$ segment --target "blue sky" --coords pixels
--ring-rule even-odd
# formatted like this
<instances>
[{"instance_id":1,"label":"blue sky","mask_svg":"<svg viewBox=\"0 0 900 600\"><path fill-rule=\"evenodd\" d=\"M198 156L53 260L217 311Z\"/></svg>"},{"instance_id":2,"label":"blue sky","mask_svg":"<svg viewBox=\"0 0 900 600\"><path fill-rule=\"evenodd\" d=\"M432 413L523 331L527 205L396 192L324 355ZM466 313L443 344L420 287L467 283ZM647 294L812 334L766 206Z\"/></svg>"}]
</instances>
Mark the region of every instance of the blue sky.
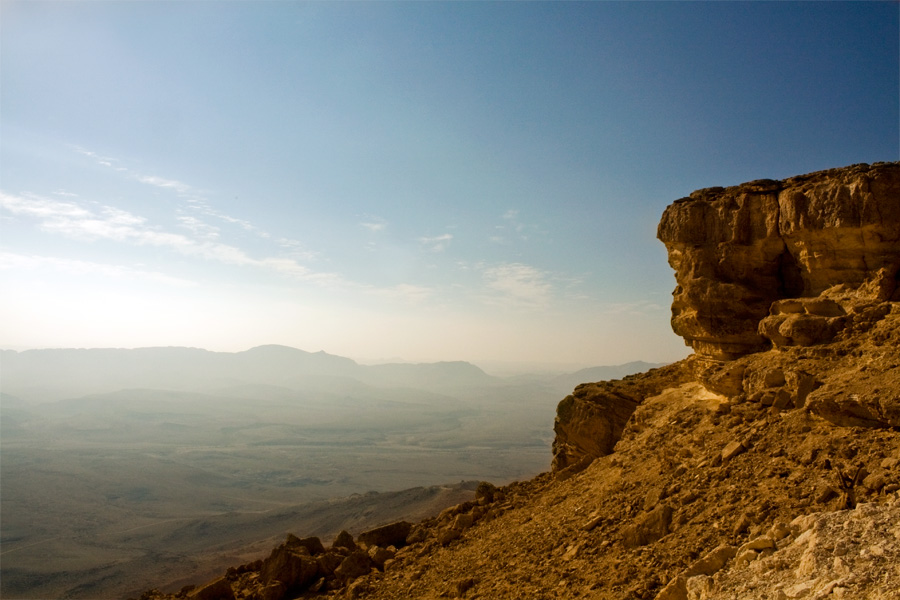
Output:
<instances>
[{"instance_id":1,"label":"blue sky","mask_svg":"<svg viewBox=\"0 0 900 600\"><path fill-rule=\"evenodd\" d=\"M678 359L687 352L668 324L673 277L654 229L665 206L695 189L900 157L898 4L894 2L373 2L3 2L0 6L0 278L0 348L184 345L232 352L271 342L362 359L498 361L587 365Z\"/></svg>"}]
</instances>

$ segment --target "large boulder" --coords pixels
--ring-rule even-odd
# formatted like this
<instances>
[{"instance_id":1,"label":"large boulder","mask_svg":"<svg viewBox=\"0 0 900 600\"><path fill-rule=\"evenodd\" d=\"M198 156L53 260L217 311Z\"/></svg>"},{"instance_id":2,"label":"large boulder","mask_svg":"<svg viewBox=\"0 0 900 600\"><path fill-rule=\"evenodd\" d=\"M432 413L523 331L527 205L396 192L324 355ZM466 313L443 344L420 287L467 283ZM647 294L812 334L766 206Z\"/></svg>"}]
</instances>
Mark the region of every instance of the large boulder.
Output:
<instances>
[{"instance_id":1,"label":"large boulder","mask_svg":"<svg viewBox=\"0 0 900 600\"><path fill-rule=\"evenodd\" d=\"M356 542L367 547L378 546L382 547L393 546L398 548L406 545L406 539L412 528L412 524L405 521L400 521L376 528L359 534Z\"/></svg>"},{"instance_id":2,"label":"large boulder","mask_svg":"<svg viewBox=\"0 0 900 600\"><path fill-rule=\"evenodd\" d=\"M270 555L264 560L260 570L260 580L265 586L278 582L283 583L286 593L295 593L303 590L316 579L319 572L318 562L304 547L292 546L286 543L275 548Z\"/></svg>"},{"instance_id":3,"label":"large boulder","mask_svg":"<svg viewBox=\"0 0 900 600\"><path fill-rule=\"evenodd\" d=\"M360 577L369 573L374 566L367 552L362 550L355 550L345 557L341 563L334 572L335 577L343 584L349 583Z\"/></svg>"}]
</instances>

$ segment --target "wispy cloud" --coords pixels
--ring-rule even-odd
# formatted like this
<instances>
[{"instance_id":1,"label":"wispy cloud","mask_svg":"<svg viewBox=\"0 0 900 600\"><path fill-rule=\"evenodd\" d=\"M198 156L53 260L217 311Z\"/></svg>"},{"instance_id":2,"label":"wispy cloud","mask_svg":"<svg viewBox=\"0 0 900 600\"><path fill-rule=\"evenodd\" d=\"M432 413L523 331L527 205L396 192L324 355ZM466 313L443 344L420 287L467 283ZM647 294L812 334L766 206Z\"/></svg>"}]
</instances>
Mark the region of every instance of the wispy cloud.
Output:
<instances>
[{"instance_id":1,"label":"wispy cloud","mask_svg":"<svg viewBox=\"0 0 900 600\"><path fill-rule=\"evenodd\" d=\"M107 240L141 246L162 247L185 255L237 266L253 266L268 269L295 278L326 284L331 284L341 281L338 275L315 272L301 265L295 259L271 257L260 259L253 258L240 248L215 241L215 236L210 236L211 230L205 229L205 240L165 231L150 225L146 219L123 210L109 206L89 207L73 202L63 202L28 194L17 196L0 192L0 206L13 215L36 219L42 230L85 241ZM204 225L188 218L180 223L195 234L204 229Z\"/></svg>"},{"instance_id":2,"label":"wispy cloud","mask_svg":"<svg viewBox=\"0 0 900 600\"><path fill-rule=\"evenodd\" d=\"M166 179L161 177L141 175L135 175L136 179L141 183L173 191L180 195L194 197L194 189L189 185L179 181Z\"/></svg>"},{"instance_id":3,"label":"wispy cloud","mask_svg":"<svg viewBox=\"0 0 900 600\"><path fill-rule=\"evenodd\" d=\"M189 231L197 238L208 240L215 240L219 238L220 234L219 228L205 222L192 215L180 214L176 218L181 226Z\"/></svg>"},{"instance_id":4,"label":"wispy cloud","mask_svg":"<svg viewBox=\"0 0 900 600\"><path fill-rule=\"evenodd\" d=\"M173 192L176 196L185 202L189 208L204 216L212 217L237 226L262 238L269 239L271 235L248 221L220 212L212 207L208 198L208 193L185 182L155 175L147 175L125 167L115 166L122 162L112 157L106 157L75 145L75 150L81 154L93 159L97 164L115 169L136 181L142 184Z\"/></svg>"},{"instance_id":5,"label":"wispy cloud","mask_svg":"<svg viewBox=\"0 0 900 600\"><path fill-rule=\"evenodd\" d=\"M359 223L360 226L374 233L380 232L386 229L388 224L386 220L382 218L373 216L364 216L365 220Z\"/></svg>"},{"instance_id":6,"label":"wispy cloud","mask_svg":"<svg viewBox=\"0 0 900 600\"><path fill-rule=\"evenodd\" d=\"M441 252L445 250L453 239L454 235L448 233L432 237L420 237L417 241L431 252Z\"/></svg>"},{"instance_id":7,"label":"wispy cloud","mask_svg":"<svg viewBox=\"0 0 900 600\"><path fill-rule=\"evenodd\" d=\"M490 293L486 299L489 303L525 308L541 308L549 305L553 294L553 286L550 281L548 273L529 265L518 263L504 263L499 265L489 266L481 266L482 277Z\"/></svg>"},{"instance_id":8,"label":"wispy cloud","mask_svg":"<svg viewBox=\"0 0 900 600\"><path fill-rule=\"evenodd\" d=\"M308 261L307 262L316 260L320 257L320 253L308 249L300 242L296 240L285 238L281 238L275 241L278 245L278 246L285 250L290 256L298 260Z\"/></svg>"},{"instance_id":9,"label":"wispy cloud","mask_svg":"<svg viewBox=\"0 0 900 600\"><path fill-rule=\"evenodd\" d=\"M196 286L195 282L185 279L171 276L163 273L118 265L113 265L65 258L0 252L0 270L13 270L18 269L31 272L44 268L48 268L74 275L86 275L95 274L107 279L146 280L173 286L186 287Z\"/></svg>"}]
</instances>

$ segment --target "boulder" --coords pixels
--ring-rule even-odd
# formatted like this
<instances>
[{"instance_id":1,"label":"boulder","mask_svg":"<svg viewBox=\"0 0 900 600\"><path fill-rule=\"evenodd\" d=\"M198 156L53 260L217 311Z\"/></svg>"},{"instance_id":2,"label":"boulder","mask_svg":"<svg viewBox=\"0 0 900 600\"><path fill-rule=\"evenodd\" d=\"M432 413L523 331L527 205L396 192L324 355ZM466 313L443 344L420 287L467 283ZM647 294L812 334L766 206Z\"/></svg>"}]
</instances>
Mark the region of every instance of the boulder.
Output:
<instances>
[{"instance_id":1,"label":"boulder","mask_svg":"<svg viewBox=\"0 0 900 600\"><path fill-rule=\"evenodd\" d=\"M335 577L344 584L348 583L370 572L373 565L369 556L364 550L356 550L343 559L341 563L334 572Z\"/></svg>"},{"instance_id":2,"label":"boulder","mask_svg":"<svg viewBox=\"0 0 900 600\"><path fill-rule=\"evenodd\" d=\"M313 556L324 552L325 550L323 545L318 537L310 537L301 539L292 534L288 534L285 544L287 547L296 548L304 548Z\"/></svg>"},{"instance_id":3,"label":"boulder","mask_svg":"<svg viewBox=\"0 0 900 600\"><path fill-rule=\"evenodd\" d=\"M333 551L329 551L315 557L318 565L319 574L329 577L333 575L335 571L341 564L345 557Z\"/></svg>"},{"instance_id":4,"label":"boulder","mask_svg":"<svg viewBox=\"0 0 900 600\"><path fill-rule=\"evenodd\" d=\"M289 593L302 590L315 579L319 570L317 561L304 547L293 547L286 544L282 544L274 549L270 555L263 562L260 572L260 579L265 585L277 581L284 583Z\"/></svg>"},{"instance_id":5,"label":"boulder","mask_svg":"<svg viewBox=\"0 0 900 600\"><path fill-rule=\"evenodd\" d=\"M704 556L693 563L683 574L686 578L699 575L712 575L717 572L732 558L736 555L737 551L735 547L727 545L721 545L716 548Z\"/></svg>"},{"instance_id":6,"label":"boulder","mask_svg":"<svg viewBox=\"0 0 900 600\"><path fill-rule=\"evenodd\" d=\"M214 580L202 586L191 591L187 597L191 600L234 600L235 596L229 581L223 577Z\"/></svg>"},{"instance_id":7,"label":"boulder","mask_svg":"<svg viewBox=\"0 0 900 600\"><path fill-rule=\"evenodd\" d=\"M370 548L368 553L372 562L378 569L383 570L386 562L394 558L396 553L393 550L376 546Z\"/></svg>"},{"instance_id":8,"label":"boulder","mask_svg":"<svg viewBox=\"0 0 900 600\"><path fill-rule=\"evenodd\" d=\"M355 550L357 547L352 535L345 530L342 530L336 537L332 544L332 548L344 548L351 551Z\"/></svg>"},{"instance_id":9,"label":"boulder","mask_svg":"<svg viewBox=\"0 0 900 600\"><path fill-rule=\"evenodd\" d=\"M476 501L482 504L493 503L494 497L498 490L493 484L482 480L478 485L475 492L475 497Z\"/></svg>"},{"instance_id":10,"label":"boulder","mask_svg":"<svg viewBox=\"0 0 900 600\"><path fill-rule=\"evenodd\" d=\"M655 596L655 600L688 600L687 579L683 576L680 575L673 579Z\"/></svg>"},{"instance_id":11,"label":"boulder","mask_svg":"<svg viewBox=\"0 0 900 600\"><path fill-rule=\"evenodd\" d=\"M406 521L400 521L386 525L362 533L357 537L357 542L367 547L376 546L386 547L389 546L394 546L398 548L406 545L406 538L410 533L412 528L412 524Z\"/></svg>"}]
</instances>

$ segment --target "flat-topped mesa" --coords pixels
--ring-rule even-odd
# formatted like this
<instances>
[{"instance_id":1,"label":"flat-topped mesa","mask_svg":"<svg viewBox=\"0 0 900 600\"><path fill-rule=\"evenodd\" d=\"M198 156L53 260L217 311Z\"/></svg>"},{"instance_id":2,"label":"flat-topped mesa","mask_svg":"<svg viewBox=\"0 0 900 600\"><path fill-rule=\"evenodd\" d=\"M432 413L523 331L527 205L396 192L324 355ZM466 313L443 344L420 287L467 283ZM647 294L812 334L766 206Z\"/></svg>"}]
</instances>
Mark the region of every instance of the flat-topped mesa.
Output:
<instances>
[{"instance_id":1,"label":"flat-topped mesa","mask_svg":"<svg viewBox=\"0 0 900 600\"><path fill-rule=\"evenodd\" d=\"M672 327L698 355L719 360L733 359L771 346L810 345L830 341L861 312L881 302L900 300L900 162L853 165L794 177L781 181L759 180L732 187L703 189L673 203L665 210L658 228L658 238L667 246L669 263L675 271L677 286L673 294Z\"/></svg>"}]
</instances>

